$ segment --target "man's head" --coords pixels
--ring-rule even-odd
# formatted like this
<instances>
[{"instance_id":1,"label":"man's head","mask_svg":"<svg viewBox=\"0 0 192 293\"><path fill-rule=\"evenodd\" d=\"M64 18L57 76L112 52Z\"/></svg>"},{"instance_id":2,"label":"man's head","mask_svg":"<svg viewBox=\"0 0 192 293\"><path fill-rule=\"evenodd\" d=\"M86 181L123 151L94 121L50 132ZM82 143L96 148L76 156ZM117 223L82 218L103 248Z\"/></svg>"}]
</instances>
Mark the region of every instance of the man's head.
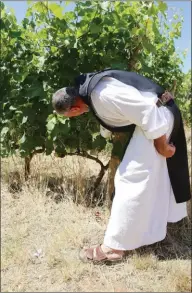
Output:
<instances>
[{"instance_id":1,"label":"man's head","mask_svg":"<svg viewBox=\"0 0 192 293\"><path fill-rule=\"evenodd\" d=\"M73 117L78 116L86 112L88 112L88 107L78 95L77 90L73 87L66 87L59 90L53 95L52 102L53 107L58 114L63 115L67 117Z\"/></svg>"}]
</instances>

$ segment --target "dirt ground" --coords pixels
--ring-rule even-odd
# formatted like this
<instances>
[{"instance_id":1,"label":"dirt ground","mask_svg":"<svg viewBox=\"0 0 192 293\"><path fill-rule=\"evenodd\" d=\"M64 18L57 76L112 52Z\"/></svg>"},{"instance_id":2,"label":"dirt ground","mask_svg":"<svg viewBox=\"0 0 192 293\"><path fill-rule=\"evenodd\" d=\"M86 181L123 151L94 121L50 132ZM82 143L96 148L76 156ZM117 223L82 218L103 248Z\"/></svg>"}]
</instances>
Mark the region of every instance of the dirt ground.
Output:
<instances>
[{"instance_id":1,"label":"dirt ground","mask_svg":"<svg viewBox=\"0 0 192 293\"><path fill-rule=\"evenodd\" d=\"M91 208L78 203L85 191L85 176L92 178L95 173L99 171L99 166L85 159L71 158L59 159L52 157L45 157L40 155L35 157L32 163L32 175L28 183L23 182L23 160L16 157L2 160L2 192L1 197L2 203L1 262L1 292L139 292L191 292L191 228L190 221L186 219L178 224L171 224L168 228L168 236L163 242L130 252L122 263L108 266L102 265L84 264L79 260L78 255L80 248L87 245L101 243L109 216L109 211L106 207L99 204Z\"/></svg>"}]
</instances>

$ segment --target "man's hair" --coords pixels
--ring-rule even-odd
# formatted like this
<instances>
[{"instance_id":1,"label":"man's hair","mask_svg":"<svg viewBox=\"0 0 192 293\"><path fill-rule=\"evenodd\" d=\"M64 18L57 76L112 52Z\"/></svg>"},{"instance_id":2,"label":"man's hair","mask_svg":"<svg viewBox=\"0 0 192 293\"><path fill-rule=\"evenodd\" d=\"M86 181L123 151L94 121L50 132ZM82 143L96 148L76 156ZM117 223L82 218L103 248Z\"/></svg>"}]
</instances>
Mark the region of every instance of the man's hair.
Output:
<instances>
[{"instance_id":1,"label":"man's hair","mask_svg":"<svg viewBox=\"0 0 192 293\"><path fill-rule=\"evenodd\" d=\"M71 108L75 103L77 96L78 96L76 88L72 87L66 87L60 89L53 95L52 99L52 103L53 107L57 113L62 114L65 112L70 110Z\"/></svg>"}]
</instances>

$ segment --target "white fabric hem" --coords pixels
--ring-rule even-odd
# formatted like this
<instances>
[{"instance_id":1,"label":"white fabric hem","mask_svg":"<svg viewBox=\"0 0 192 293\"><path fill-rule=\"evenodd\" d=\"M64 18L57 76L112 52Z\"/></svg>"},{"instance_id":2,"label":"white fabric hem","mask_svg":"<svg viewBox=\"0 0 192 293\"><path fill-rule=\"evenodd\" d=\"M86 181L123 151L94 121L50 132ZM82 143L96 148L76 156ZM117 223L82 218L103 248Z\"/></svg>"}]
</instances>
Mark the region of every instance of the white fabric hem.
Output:
<instances>
[{"instance_id":1,"label":"white fabric hem","mask_svg":"<svg viewBox=\"0 0 192 293\"><path fill-rule=\"evenodd\" d=\"M147 139L152 140L156 139L166 134L169 128L169 125L164 125L163 127L159 129L152 132L147 131L143 131L145 136L146 136Z\"/></svg>"},{"instance_id":2,"label":"white fabric hem","mask_svg":"<svg viewBox=\"0 0 192 293\"><path fill-rule=\"evenodd\" d=\"M168 219L168 223L176 223L182 220L183 219L188 217L187 213L185 216L183 216L176 220L170 219Z\"/></svg>"},{"instance_id":3,"label":"white fabric hem","mask_svg":"<svg viewBox=\"0 0 192 293\"><path fill-rule=\"evenodd\" d=\"M128 246L124 247L122 246L117 242L113 240L107 239L104 240L104 245L112 249L121 250L125 251L134 250L144 246L152 245L153 244L161 241L165 239L166 235L166 233L164 236L160 237L157 239L152 240L148 242L137 244L139 245L133 246Z\"/></svg>"},{"instance_id":4,"label":"white fabric hem","mask_svg":"<svg viewBox=\"0 0 192 293\"><path fill-rule=\"evenodd\" d=\"M126 247L121 245L121 244L107 236L105 236L104 241L104 245L110 248L114 249L127 251L128 250L134 250L144 246L152 245L153 244L161 241L165 239L166 235L166 233L165 234L165 235L155 239L155 238L152 240L148 242L144 242L137 245L131 246L126 246ZM178 222L187 217L187 215L183 216L180 217L180 218L176 220L171 220L171 219L166 223L174 223ZM166 231L167 233L167 228L166 226Z\"/></svg>"}]
</instances>

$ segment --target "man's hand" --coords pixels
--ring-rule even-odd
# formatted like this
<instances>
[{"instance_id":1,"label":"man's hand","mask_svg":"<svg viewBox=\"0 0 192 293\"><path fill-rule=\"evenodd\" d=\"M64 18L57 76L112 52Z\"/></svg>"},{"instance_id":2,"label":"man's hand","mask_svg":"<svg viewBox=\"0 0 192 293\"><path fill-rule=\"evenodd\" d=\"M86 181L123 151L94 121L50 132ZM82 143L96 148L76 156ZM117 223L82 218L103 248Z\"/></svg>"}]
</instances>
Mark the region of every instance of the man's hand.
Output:
<instances>
[{"instance_id":1,"label":"man's hand","mask_svg":"<svg viewBox=\"0 0 192 293\"><path fill-rule=\"evenodd\" d=\"M162 94L161 99L163 103L165 103L175 98L173 97L175 96L171 95L173 94L167 91L164 91L166 92Z\"/></svg>"},{"instance_id":2,"label":"man's hand","mask_svg":"<svg viewBox=\"0 0 192 293\"><path fill-rule=\"evenodd\" d=\"M168 144L166 139L166 135L165 135L161 136L161 137L154 140L154 145L159 154L160 154L165 157L168 158L172 157L175 153L176 149L174 145L172 144Z\"/></svg>"}]
</instances>

